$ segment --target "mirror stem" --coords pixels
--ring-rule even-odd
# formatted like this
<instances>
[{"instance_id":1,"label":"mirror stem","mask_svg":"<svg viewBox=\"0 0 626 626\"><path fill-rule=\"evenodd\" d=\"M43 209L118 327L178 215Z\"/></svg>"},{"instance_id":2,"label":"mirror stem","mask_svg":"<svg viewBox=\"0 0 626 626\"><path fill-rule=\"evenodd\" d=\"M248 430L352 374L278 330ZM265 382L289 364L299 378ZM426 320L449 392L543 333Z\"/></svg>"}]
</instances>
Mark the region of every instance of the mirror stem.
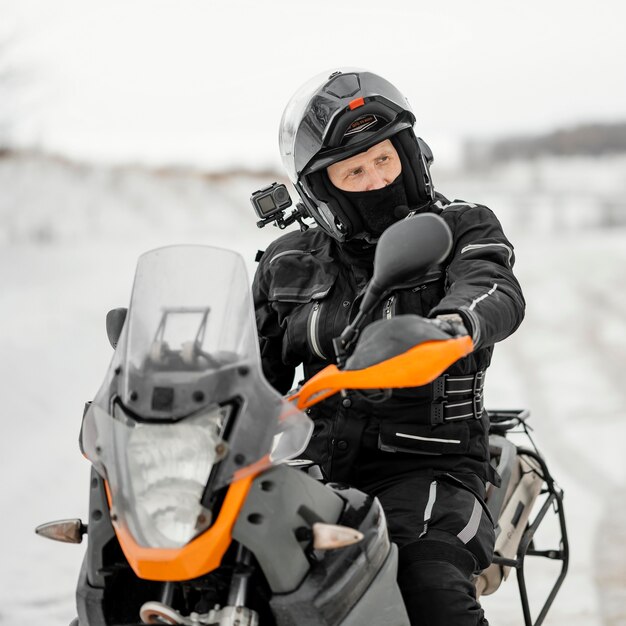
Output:
<instances>
[{"instance_id":1,"label":"mirror stem","mask_svg":"<svg viewBox=\"0 0 626 626\"><path fill-rule=\"evenodd\" d=\"M357 339L366 314L379 302L384 294L385 290L377 285L373 278L367 286L357 314L352 323L347 326L339 337L333 340L333 345L335 353L337 365L341 370L344 366L346 361L353 346Z\"/></svg>"},{"instance_id":2,"label":"mirror stem","mask_svg":"<svg viewBox=\"0 0 626 626\"><path fill-rule=\"evenodd\" d=\"M360 327L365 315L364 310L361 306L357 315L351 324L347 326L339 337L333 339L333 345L336 357L336 361L339 368L342 369L349 355L350 350L358 337Z\"/></svg>"},{"instance_id":3,"label":"mirror stem","mask_svg":"<svg viewBox=\"0 0 626 626\"><path fill-rule=\"evenodd\" d=\"M367 286L362 302L360 306L359 313L355 319L353 325L357 322L362 313L371 310L382 298L386 289L380 287L373 278Z\"/></svg>"}]
</instances>

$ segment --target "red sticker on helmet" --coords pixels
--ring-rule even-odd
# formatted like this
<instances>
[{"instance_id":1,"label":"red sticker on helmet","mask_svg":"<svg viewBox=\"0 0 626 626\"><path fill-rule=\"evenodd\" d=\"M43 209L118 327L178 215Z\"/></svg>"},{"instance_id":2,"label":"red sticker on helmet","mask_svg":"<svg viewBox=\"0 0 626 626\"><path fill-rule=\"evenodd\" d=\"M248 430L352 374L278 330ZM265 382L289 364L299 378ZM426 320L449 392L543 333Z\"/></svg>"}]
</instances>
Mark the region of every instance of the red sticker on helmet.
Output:
<instances>
[{"instance_id":1,"label":"red sticker on helmet","mask_svg":"<svg viewBox=\"0 0 626 626\"><path fill-rule=\"evenodd\" d=\"M365 103L364 98L362 97L354 100L349 103L349 108L350 110L354 110L354 109L364 105Z\"/></svg>"}]
</instances>

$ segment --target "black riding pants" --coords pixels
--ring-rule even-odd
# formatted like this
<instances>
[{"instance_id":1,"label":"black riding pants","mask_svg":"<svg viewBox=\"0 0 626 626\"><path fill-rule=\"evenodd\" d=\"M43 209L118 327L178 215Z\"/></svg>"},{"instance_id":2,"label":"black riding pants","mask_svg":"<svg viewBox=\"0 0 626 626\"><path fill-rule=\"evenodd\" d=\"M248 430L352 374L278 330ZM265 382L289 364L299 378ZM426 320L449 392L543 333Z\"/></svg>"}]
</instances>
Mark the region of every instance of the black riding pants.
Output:
<instances>
[{"instance_id":1,"label":"black riding pants","mask_svg":"<svg viewBox=\"0 0 626 626\"><path fill-rule=\"evenodd\" d=\"M412 626L485 626L489 625L475 596L473 574L488 566L492 558L494 542L494 525L483 506L484 486L476 476L463 476L460 483L457 476L440 474L426 475L422 474L388 478L360 487L378 497L385 511L390 535L399 548L399 562L398 581Z\"/></svg>"}]
</instances>

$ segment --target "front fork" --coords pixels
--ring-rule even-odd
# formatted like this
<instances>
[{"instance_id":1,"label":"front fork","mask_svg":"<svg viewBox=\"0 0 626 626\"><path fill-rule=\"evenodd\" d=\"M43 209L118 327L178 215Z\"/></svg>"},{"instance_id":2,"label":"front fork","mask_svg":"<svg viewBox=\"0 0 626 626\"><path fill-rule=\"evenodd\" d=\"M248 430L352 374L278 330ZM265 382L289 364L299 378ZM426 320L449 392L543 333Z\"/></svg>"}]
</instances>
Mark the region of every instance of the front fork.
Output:
<instances>
[{"instance_id":1,"label":"front fork","mask_svg":"<svg viewBox=\"0 0 626 626\"><path fill-rule=\"evenodd\" d=\"M252 556L251 552L240 543L237 548L237 552L235 560L235 566L228 597L228 605L236 607L245 607L247 599L249 579L253 571L251 566Z\"/></svg>"},{"instance_id":2,"label":"front fork","mask_svg":"<svg viewBox=\"0 0 626 626\"><path fill-rule=\"evenodd\" d=\"M189 616L185 616L171 607L175 586L171 581L164 584L160 602L147 602L141 607L140 614L141 620L146 624L165 624L185 626L258 626L258 613L246 607L249 579L252 573L252 553L242 545L238 543L233 574L228 595L227 606L221 607L217 605L207 613L203 614L192 612Z\"/></svg>"}]
</instances>

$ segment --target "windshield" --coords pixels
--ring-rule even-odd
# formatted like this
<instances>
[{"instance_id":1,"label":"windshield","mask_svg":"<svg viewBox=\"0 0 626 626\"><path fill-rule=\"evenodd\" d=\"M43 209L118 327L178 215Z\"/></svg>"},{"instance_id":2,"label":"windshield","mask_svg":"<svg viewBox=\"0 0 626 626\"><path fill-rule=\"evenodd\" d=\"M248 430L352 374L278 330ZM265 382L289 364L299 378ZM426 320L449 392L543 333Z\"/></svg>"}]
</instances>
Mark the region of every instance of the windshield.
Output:
<instances>
[{"instance_id":1,"label":"windshield","mask_svg":"<svg viewBox=\"0 0 626 626\"><path fill-rule=\"evenodd\" d=\"M225 375L246 367L255 369L259 364L257 339L247 278L243 260L234 252L200 246L173 246L152 251L139 258L127 322L128 330L124 348L124 357L122 402L142 417L181 417L198 409L206 399L207 392L216 393L215 382L223 384Z\"/></svg>"},{"instance_id":2,"label":"windshield","mask_svg":"<svg viewBox=\"0 0 626 626\"><path fill-rule=\"evenodd\" d=\"M299 454L305 447L313 427L309 419L282 398L267 382L262 374L251 296L243 258L231 251L201 246L174 246L147 252L138 261L129 312L104 384L85 415L81 436L83 451L107 480L117 516L142 546L180 546L211 524L210 495L235 480Z\"/></svg>"}]
</instances>

